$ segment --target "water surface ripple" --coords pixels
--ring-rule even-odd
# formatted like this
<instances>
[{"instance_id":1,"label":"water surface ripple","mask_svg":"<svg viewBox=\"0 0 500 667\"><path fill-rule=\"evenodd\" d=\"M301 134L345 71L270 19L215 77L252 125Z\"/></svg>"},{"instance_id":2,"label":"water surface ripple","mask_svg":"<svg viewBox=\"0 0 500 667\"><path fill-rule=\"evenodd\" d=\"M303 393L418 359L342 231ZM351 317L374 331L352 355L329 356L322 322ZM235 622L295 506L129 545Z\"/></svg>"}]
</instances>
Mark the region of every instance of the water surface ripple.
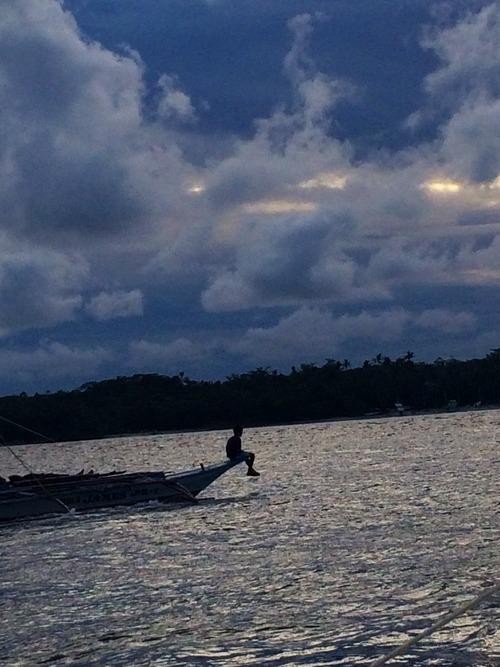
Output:
<instances>
[{"instance_id":1,"label":"water surface ripple","mask_svg":"<svg viewBox=\"0 0 500 667\"><path fill-rule=\"evenodd\" d=\"M245 431L245 447L256 452L261 479L246 478L242 469L234 469L207 490L198 506L118 508L74 517L64 516L3 526L0 531L0 662L7 665L198 666L364 665L425 627L490 584L500 573L499 533L500 411L486 411L441 415L262 428ZM74 472L83 467L101 470L181 469L221 459L227 433L211 432L22 447L17 450L35 469ZM499 597L464 615L393 664L491 667L500 664ZM5 451L0 451L0 473L20 473L19 464Z\"/></svg>"}]
</instances>

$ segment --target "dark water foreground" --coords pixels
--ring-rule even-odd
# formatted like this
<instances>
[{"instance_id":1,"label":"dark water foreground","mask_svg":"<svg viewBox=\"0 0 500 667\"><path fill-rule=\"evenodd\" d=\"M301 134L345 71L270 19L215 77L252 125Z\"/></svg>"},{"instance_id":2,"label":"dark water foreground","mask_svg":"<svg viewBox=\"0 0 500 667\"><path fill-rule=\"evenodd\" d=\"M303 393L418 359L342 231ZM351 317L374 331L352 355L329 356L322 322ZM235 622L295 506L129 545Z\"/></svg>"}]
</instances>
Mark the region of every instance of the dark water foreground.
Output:
<instances>
[{"instance_id":1,"label":"dark water foreground","mask_svg":"<svg viewBox=\"0 0 500 667\"><path fill-rule=\"evenodd\" d=\"M0 663L8 665L188 665L199 666L363 665L432 623L442 614L477 594L500 573L500 411L258 429L247 432L246 445L257 453L261 479L248 479L240 469L234 470L208 490L200 505L171 509L156 507L120 509L83 516L52 518L0 528ZM72 472L81 468L180 469L198 462L220 460L227 434L212 432L18 448L19 452L37 469ZM500 601L499 597L464 615L394 664L489 667L500 664ZM18 464L1 451L0 469L6 473L19 472Z\"/></svg>"}]
</instances>

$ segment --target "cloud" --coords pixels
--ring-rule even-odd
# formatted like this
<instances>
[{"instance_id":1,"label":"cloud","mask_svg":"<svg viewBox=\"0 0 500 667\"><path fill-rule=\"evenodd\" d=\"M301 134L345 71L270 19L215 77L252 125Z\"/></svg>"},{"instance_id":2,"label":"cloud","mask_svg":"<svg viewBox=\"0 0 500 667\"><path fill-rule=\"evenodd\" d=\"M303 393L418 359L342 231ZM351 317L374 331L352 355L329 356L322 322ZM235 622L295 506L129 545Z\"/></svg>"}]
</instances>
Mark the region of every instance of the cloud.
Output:
<instances>
[{"instance_id":1,"label":"cloud","mask_svg":"<svg viewBox=\"0 0 500 667\"><path fill-rule=\"evenodd\" d=\"M60 253L48 250L27 248L23 251L6 247L0 253L0 330L3 335L35 327L40 328L52 327L59 323L75 319L81 307L82 301L80 291L87 278L88 266L77 258L68 257Z\"/></svg>"},{"instance_id":2,"label":"cloud","mask_svg":"<svg viewBox=\"0 0 500 667\"><path fill-rule=\"evenodd\" d=\"M442 154L453 174L476 183L487 183L496 179L500 172L500 99L475 101L465 105L461 110L455 113L445 129L442 150Z\"/></svg>"},{"instance_id":3,"label":"cloud","mask_svg":"<svg viewBox=\"0 0 500 667\"><path fill-rule=\"evenodd\" d=\"M477 320L461 306L433 309L419 299L423 289L432 290L435 298L450 286L472 286L479 291L500 285L500 89L498 48L500 12L497 2L426 34L425 43L439 63L423 84L427 104L412 119L433 119L432 139L415 136L409 148L362 150L347 138L339 121L342 109L362 107L364 90L333 74L327 59L318 67L310 54L316 34L329 25L323 15L299 13L288 22L290 47L282 53L282 74L290 90L244 134L214 133L197 116L190 92L182 90L176 74L155 75L132 49L117 53L83 36L70 12L57 0L21 0L0 5L0 241L0 331L3 335L72 321L76 329L83 311L104 323L113 318L143 315L143 300L161 305L161 317L180 302L189 303L178 328L184 336L162 344L144 338L131 344L131 358L137 366L210 364L210 352L217 344L234 359L283 358L324 354L352 340L395 340L405 333L434 329L451 336L474 329ZM222 328L226 322L244 332L238 343L230 331L199 343L200 321ZM254 315L265 313L266 327L255 327ZM419 308L420 316L407 309L408 302ZM81 295L95 294L85 305Z\"/></svg>"},{"instance_id":4,"label":"cloud","mask_svg":"<svg viewBox=\"0 0 500 667\"><path fill-rule=\"evenodd\" d=\"M99 289L112 279L117 285L174 235L189 211L189 197L184 191L184 183L192 178L193 168L182 158L173 133L157 125L145 111L144 68L139 56L129 50L120 55L82 37L73 16L56 0L21 0L0 5L0 87L3 101L0 110L0 228L2 244L0 251L0 328L4 334L23 329L45 327L75 319L81 307L83 291ZM118 296L97 296L87 307L100 318L113 301L117 312L140 313L138 294ZM166 95L173 94L181 113L182 103L168 77L160 80Z\"/></svg>"},{"instance_id":5,"label":"cloud","mask_svg":"<svg viewBox=\"0 0 500 667\"><path fill-rule=\"evenodd\" d=\"M133 342L130 346L129 363L134 369L176 373L183 369L198 374L200 367L209 364L214 368L214 359L243 360L245 365L255 365L267 364L285 367L306 361L321 361L339 352L348 345L351 350L353 345L370 352L374 345L386 344L403 349L408 344L404 341L415 330L431 331L442 336L453 335L458 341L462 335L474 333L477 328L477 319L472 312L438 308L415 310L396 308L374 311L362 310L353 314L337 315L326 307L303 306L279 319L277 323L264 326L251 327L241 334L204 332L203 340L183 337L161 342L155 342L144 339Z\"/></svg>"},{"instance_id":6,"label":"cloud","mask_svg":"<svg viewBox=\"0 0 500 667\"><path fill-rule=\"evenodd\" d=\"M302 307L279 321L276 325L265 328L250 328L235 346L235 350L249 359L261 363L295 363L308 359L319 359L332 356L341 342L351 338L385 340L392 340L400 337L404 328L410 321L410 314L400 309L373 314L364 311L356 315L344 315L336 318L327 310L316 308Z\"/></svg>"},{"instance_id":7,"label":"cloud","mask_svg":"<svg viewBox=\"0 0 500 667\"><path fill-rule=\"evenodd\" d=\"M6 348L0 349L0 373L8 378L8 384L22 386L33 384L46 387L54 381L69 379L73 381L77 378L84 379L90 379L100 372L103 364L112 359L112 352L101 347L89 348L68 345L54 341L43 341L38 348L27 350L12 348Z\"/></svg>"},{"instance_id":8,"label":"cloud","mask_svg":"<svg viewBox=\"0 0 500 667\"><path fill-rule=\"evenodd\" d=\"M308 52L309 41L313 32L314 21L321 21L324 17L320 12L313 15L307 13L298 15L288 21L288 27L293 36L292 46L284 61L284 69L293 85L299 109L303 113L306 126L311 126L318 123L330 123L329 112L339 100L353 94L354 87L338 80L330 78L317 70L313 60L309 57Z\"/></svg>"},{"instance_id":9,"label":"cloud","mask_svg":"<svg viewBox=\"0 0 500 667\"><path fill-rule=\"evenodd\" d=\"M500 8L495 2L475 13L470 13L456 25L439 30L429 31L422 45L436 53L441 62L440 66L425 79L425 87L428 97L428 108L411 118L413 124L435 112L445 111L448 115L447 123L442 127L442 140L441 155L450 172L455 176L477 182L486 182L494 180L500 172L500 115L500 75L498 45L500 38Z\"/></svg>"},{"instance_id":10,"label":"cloud","mask_svg":"<svg viewBox=\"0 0 500 667\"><path fill-rule=\"evenodd\" d=\"M90 244L110 238L125 240L125 232L136 233L166 217L177 199L184 171L187 167L179 158L174 140L158 133L153 123L146 121L143 111L144 82L142 64L136 56L116 54L82 38L73 17L55 0L20 0L14 3L3 3L0 8L0 76L3 103L0 112L0 169L3 176L0 192L0 224L14 235L31 237L46 245L56 245L77 239L83 251ZM161 79L164 89L168 89L167 79Z\"/></svg>"},{"instance_id":11,"label":"cloud","mask_svg":"<svg viewBox=\"0 0 500 667\"><path fill-rule=\"evenodd\" d=\"M493 266L500 261L495 241L486 253L480 247L478 225L487 225L494 236L500 231L500 198L492 186L500 171L500 148L497 144L500 97L495 74L500 62L496 47L500 8L493 5L426 39L428 48L434 48L443 63L427 81L429 99L457 90L448 116L443 117L438 139L406 151L377 153L364 160L355 160L350 142L337 140L330 130L338 101L351 93L346 86L318 72L306 51L315 20L309 15L298 16L289 23L294 40L285 61L285 69L296 96L293 110L278 109L268 118L257 121L254 137L236 142L233 153L206 173L204 194L214 210L214 226L224 242L225 255L208 273L208 284L202 292L202 305L210 312L325 303L372 302L395 299L399 289L419 285L476 284L478 258L487 256L489 270L482 274L483 283L497 284ZM485 52L483 69L478 74L479 82L461 85L458 81L469 81L482 48ZM466 39L468 52L461 48L462 39ZM465 229L467 219L475 221Z\"/></svg>"},{"instance_id":12,"label":"cloud","mask_svg":"<svg viewBox=\"0 0 500 667\"><path fill-rule=\"evenodd\" d=\"M128 292L123 291L107 292L102 292L91 299L86 306L86 311L96 319L101 321L118 318L143 315L143 295L140 290L136 289Z\"/></svg>"},{"instance_id":13,"label":"cloud","mask_svg":"<svg viewBox=\"0 0 500 667\"><path fill-rule=\"evenodd\" d=\"M158 114L161 119L166 121L193 122L196 120L196 114L194 108L188 95L187 95L177 87L175 78L164 74L160 78L158 84L161 91L161 95L158 104Z\"/></svg>"},{"instance_id":14,"label":"cloud","mask_svg":"<svg viewBox=\"0 0 500 667\"><path fill-rule=\"evenodd\" d=\"M78 237L80 253L92 267L92 276L113 270L119 283L136 251L150 267L163 268L146 279L201 285L201 303L208 312L269 307L391 299L397 286L445 280L466 280L466 254L474 264L474 243L456 248L455 227L471 212L478 221L486 205L466 200L466 189L440 197L421 186L442 174L474 181L492 176L498 166L495 145L497 109L494 69L498 11L492 6L427 39L427 47L435 50L443 63L425 84L430 99L458 87L458 102L442 126L441 141L406 152L375 155L363 161L355 160L351 144L334 136L337 105L352 99L353 87L320 71L308 54L309 42L320 16L301 14L289 21L291 47L282 64L293 94L293 104L256 121L254 135L226 145L224 156L205 154L202 167L190 164L180 148L188 135L154 122L145 112L144 66L138 55L117 55L92 42L83 40L71 15L53 0L24 0L13 7L3 8L5 44L0 49L3 82L9 102L0 115L7 129L0 137L3 173L3 226L11 235L37 239L50 246ZM195 111L188 95L180 90L174 75L163 75L158 82L162 92L157 111L164 120L193 120ZM485 53L478 84L464 86L478 56L471 55L467 64L460 46L464 39L470 47L479 40ZM34 80L35 74L60 90L57 109L46 89ZM489 222L498 205L490 203L487 213ZM437 229L447 241L435 243Z\"/></svg>"},{"instance_id":15,"label":"cloud","mask_svg":"<svg viewBox=\"0 0 500 667\"><path fill-rule=\"evenodd\" d=\"M292 305L307 302L323 302L361 300L376 297L384 299L386 295L379 284L364 285L357 281L358 268L353 257L342 247L336 248L336 235L342 233L349 220L320 217L280 216L270 224L256 224L245 232L245 239L238 245L235 269L217 276L202 295L202 302L205 308L212 311L237 310L261 306Z\"/></svg>"},{"instance_id":16,"label":"cloud","mask_svg":"<svg viewBox=\"0 0 500 667\"><path fill-rule=\"evenodd\" d=\"M467 101L487 96L497 97L500 93L500 74L498 68L498 42L500 38L500 9L496 3L492 3L476 12L470 12L461 20L453 26L428 30L423 40L423 47L434 51L441 61L440 66L425 78L425 90L432 100L453 109L460 107Z\"/></svg>"},{"instance_id":17,"label":"cloud","mask_svg":"<svg viewBox=\"0 0 500 667\"><path fill-rule=\"evenodd\" d=\"M163 372L177 373L185 369L185 367L190 368L200 362L207 353L207 348L206 346L183 337L181 337L166 343L161 343L150 341L145 339L134 341L130 344L130 350L129 363L132 368L143 370L153 370Z\"/></svg>"},{"instance_id":18,"label":"cloud","mask_svg":"<svg viewBox=\"0 0 500 667\"><path fill-rule=\"evenodd\" d=\"M472 331L476 325L476 319L473 314L465 311L456 312L444 309L428 309L421 312L410 311L400 308L371 312L364 310L357 314L336 316L324 308L301 307L272 326L249 329L239 341L233 343L234 349L248 359L256 363L297 363L308 359L320 360L333 355L347 342L358 341L368 341L373 344L401 341L415 326L433 330L442 334L457 334Z\"/></svg>"},{"instance_id":19,"label":"cloud","mask_svg":"<svg viewBox=\"0 0 500 667\"><path fill-rule=\"evenodd\" d=\"M459 333L474 329L477 323L476 317L472 313L466 312L454 312L443 309L430 309L424 311L419 315L414 318L415 324L420 327L433 329L442 333Z\"/></svg>"}]
</instances>

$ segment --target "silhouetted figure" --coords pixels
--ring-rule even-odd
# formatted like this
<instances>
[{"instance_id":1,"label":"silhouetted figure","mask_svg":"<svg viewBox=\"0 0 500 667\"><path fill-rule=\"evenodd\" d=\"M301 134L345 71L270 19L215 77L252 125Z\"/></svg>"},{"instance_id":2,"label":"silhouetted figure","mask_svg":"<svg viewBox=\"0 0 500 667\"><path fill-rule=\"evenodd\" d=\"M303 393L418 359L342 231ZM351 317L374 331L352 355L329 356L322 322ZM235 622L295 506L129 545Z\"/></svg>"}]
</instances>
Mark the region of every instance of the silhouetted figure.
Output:
<instances>
[{"instance_id":1,"label":"silhouetted figure","mask_svg":"<svg viewBox=\"0 0 500 667\"><path fill-rule=\"evenodd\" d=\"M242 449L241 436L243 432L243 429L241 425L236 425L233 429L233 433L234 435L229 438L226 445L226 451L227 457L231 460L243 457L248 467L247 476L260 476L260 473L256 471L253 467L255 456L252 452L247 452Z\"/></svg>"}]
</instances>

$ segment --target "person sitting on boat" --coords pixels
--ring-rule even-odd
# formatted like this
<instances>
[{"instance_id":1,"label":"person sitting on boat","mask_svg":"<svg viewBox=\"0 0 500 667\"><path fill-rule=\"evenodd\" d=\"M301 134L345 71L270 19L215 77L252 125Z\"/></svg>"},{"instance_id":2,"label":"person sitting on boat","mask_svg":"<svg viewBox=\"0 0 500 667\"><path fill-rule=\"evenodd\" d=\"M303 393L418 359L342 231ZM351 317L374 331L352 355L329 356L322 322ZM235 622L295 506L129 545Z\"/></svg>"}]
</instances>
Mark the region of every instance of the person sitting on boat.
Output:
<instances>
[{"instance_id":1,"label":"person sitting on boat","mask_svg":"<svg viewBox=\"0 0 500 667\"><path fill-rule=\"evenodd\" d=\"M254 453L245 451L242 448L241 437L243 432L243 428L240 424L233 427L233 435L228 440L226 446L226 451L227 457L231 460L243 458L247 464L248 467L247 476L260 476L260 473L253 468L255 457Z\"/></svg>"}]
</instances>

